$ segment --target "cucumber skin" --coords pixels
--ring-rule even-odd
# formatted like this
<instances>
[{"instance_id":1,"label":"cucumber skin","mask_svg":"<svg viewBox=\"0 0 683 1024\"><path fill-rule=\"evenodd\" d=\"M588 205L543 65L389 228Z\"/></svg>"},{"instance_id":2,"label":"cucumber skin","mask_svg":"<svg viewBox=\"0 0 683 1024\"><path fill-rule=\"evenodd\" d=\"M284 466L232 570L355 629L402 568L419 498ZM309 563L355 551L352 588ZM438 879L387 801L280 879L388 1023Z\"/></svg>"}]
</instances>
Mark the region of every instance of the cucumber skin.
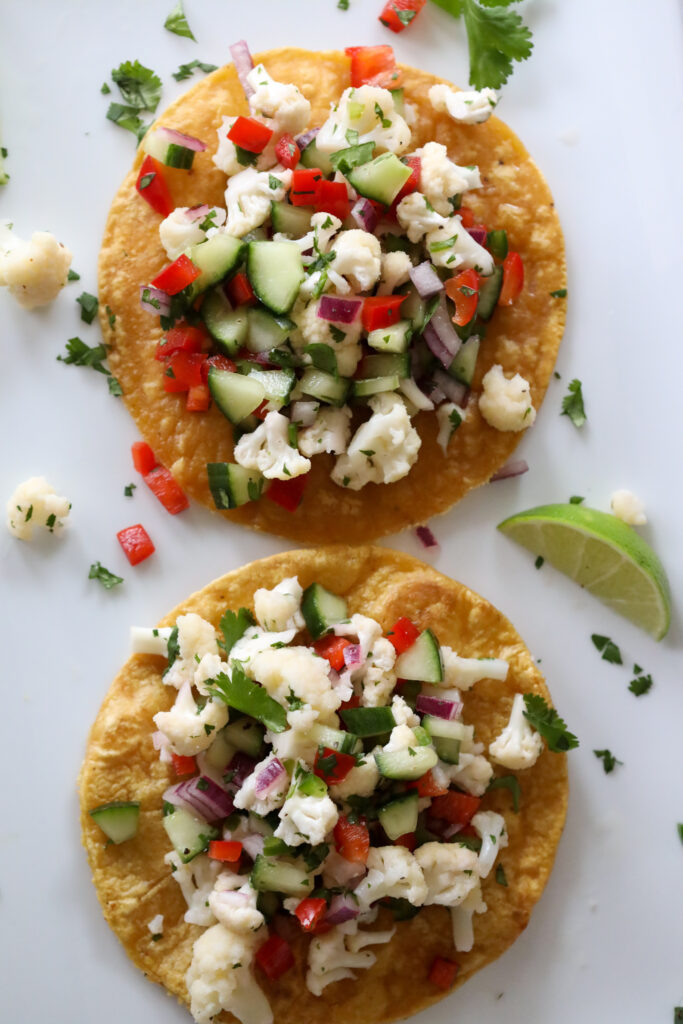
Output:
<instances>
[{"instance_id":1,"label":"cucumber skin","mask_svg":"<svg viewBox=\"0 0 683 1024\"><path fill-rule=\"evenodd\" d=\"M233 373L227 370L222 370L217 367L213 366L209 369L208 382L211 394L217 406L223 415L234 425L240 423L261 404L265 397L265 391L260 383L252 381L247 385L239 385L243 390L243 395L252 392L253 398L245 404L251 407L240 416L236 416L233 408L231 412L231 403L226 401L223 385L230 377L247 382L249 377ZM257 389L261 394L256 401Z\"/></svg>"},{"instance_id":2,"label":"cucumber skin","mask_svg":"<svg viewBox=\"0 0 683 1024\"><path fill-rule=\"evenodd\" d=\"M324 588L321 584L314 582L304 590L301 605L301 610L308 630L314 640L318 639L330 629L331 625L347 618L347 608L346 603L343 599ZM321 606L327 598L332 598L332 601L327 601L328 607L331 606L333 610L326 613Z\"/></svg>"},{"instance_id":3,"label":"cucumber skin","mask_svg":"<svg viewBox=\"0 0 683 1024\"><path fill-rule=\"evenodd\" d=\"M391 801L378 809L378 818L389 839L393 841L406 834L414 832L417 826L418 814L418 793L410 793Z\"/></svg>"},{"instance_id":4,"label":"cucumber skin","mask_svg":"<svg viewBox=\"0 0 683 1024\"><path fill-rule=\"evenodd\" d=\"M248 470L236 464L228 463L207 463L207 474L210 488L216 509L225 510L236 508L249 502L259 500L263 491L264 479L256 470Z\"/></svg>"},{"instance_id":5,"label":"cucumber skin","mask_svg":"<svg viewBox=\"0 0 683 1024\"><path fill-rule=\"evenodd\" d=\"M300 254L294 243L289 241L257 241L248 243L247 254L247 275L254 292L264 306L277 315L288 314L295 302L305 275ZM285 253L284 247L292 253L294 267L298 258L297 274L290 273L288 287L284 292L278 288L279 297L273 297L272 281L274 269L273 258L276 254L274 247L278 247L278 252ZM287 268L280 266L280 275L275 275L275 280L281 281Z\"/></svg>"},{"instance_id":6,"label":"cucumber skin","mask_svg":"<svg viewBox=\"0 0 683 1024\"><path fill-rule=\"evenodd\" d=\"M408 679L417 679L423 682L434 683L439 683L443 681L443 666L441 660L439 645L431 630L427 629L422 632L413 645L400 655L396 662L395 670L398 677ZM432 661L431 666L426 665L428 661ZM422 662L421 667L415 662Z\"/></svg>"},{"instance_id":7,"label":"cucumber skin","mask_svg":"<svg viewBox=\"0 0 683 1024\"><path fill-rule=\"evenodd\" d=\"M387 778L398 780L412 781L421 777L438 764L438 755L432 747L424 746L389 752L379 752L374 755L377 766L381 775Z\"/></svg>"},{"instance_id":8,"label":"cucumber skin","mask_svg":"<svg viewBox=\"0 0 683 1024\"><path fill-rule=\"evenodd\" d=\"M96 807L88 812L99 827L114 844L118 845L131 839L137 834L139 823L139 811L140 805L139 801L116 801ZM127 822L127 827L121 828L116 826L120 826Z\"/></svg>"},{"instance_id":9,"label":"cucumber skin","mask_svg":"<svg viewBox=\"0 0 683 1024\"><path fill-rule=\"evenodd\" d=\"M278 862L276 858L267 857L262 854L257 856L249 878L252 886L258 892L282 892L292 896L305 896L311 893L311 883L307 873L293 864ZM286 885L282 886L282 878L278 878L278 874L284 874Z\"/></svg>"}]
</instances>

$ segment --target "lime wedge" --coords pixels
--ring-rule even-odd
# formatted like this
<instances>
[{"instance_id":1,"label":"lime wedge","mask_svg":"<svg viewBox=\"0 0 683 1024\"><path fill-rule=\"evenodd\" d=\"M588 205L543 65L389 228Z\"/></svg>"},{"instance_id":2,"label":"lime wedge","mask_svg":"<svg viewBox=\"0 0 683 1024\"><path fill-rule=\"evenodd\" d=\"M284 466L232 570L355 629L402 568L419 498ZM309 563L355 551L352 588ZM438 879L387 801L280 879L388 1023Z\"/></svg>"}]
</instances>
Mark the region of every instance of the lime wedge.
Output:
<instances>
[{"instance_id":1,"label":"lime wedge","mask_svg":"<svg viewBox=\"0 0 683 1024\"><path fill-rule=\"evenodd\" d=\"M670 624L671 612L670 588L664 568L652 548L629 526L615 516L575 504L552 504L533 508L508 518L497 526L504 534L543 558L605 603L659 640L667 633Z\"/></svg>"}]
</instances>

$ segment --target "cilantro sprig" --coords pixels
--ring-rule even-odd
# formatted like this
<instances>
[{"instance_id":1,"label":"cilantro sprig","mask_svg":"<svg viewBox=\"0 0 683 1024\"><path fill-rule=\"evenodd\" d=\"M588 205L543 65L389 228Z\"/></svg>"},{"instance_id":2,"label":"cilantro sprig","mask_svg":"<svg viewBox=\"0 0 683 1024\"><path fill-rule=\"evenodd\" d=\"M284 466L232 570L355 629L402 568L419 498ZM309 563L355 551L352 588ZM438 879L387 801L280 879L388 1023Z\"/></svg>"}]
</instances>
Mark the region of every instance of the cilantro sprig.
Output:
<instances>
[{"instance_id":1,"label":"cilantro sprig","mask_svg":"<svg viewBox=\"0 0 683 1024\"><path fill-rule=\"evenodd\" d=\"M221 618L219 625L224 637L224 641L219 641L219 645L224 649L226 655L230 653L234 645L244 634L247 628L254 625L255 621L251 612L243 607L236 613L228 609Z\"/></svg>"},{"instance_id":2,"label":"cilantro sprig","mask_svg":"<svg viewBox=\"0 0 683 1024\"><path fill-rule=\"evenodd\" d=\"M123 578L112 573L98 562L91 564L87 579L96 579L105 589L109 590L123 582Z\"/></svg>"},{"instance_id":3,"label":"cilantro sprig","mask_svg":"<svg viewBox=\"0 0 683 1024\"><path fill-rule=\"evenodd\" d=\"M440 7L455 18L463 17L467 34L470 65L469 83L476 89L487 87L498 89L506 82L513 70L513 62L526 60L531 54L533 46L531 33L516 11L506 9L519 0L432 0Z\"/></svg>"},{"instance_id":4,"label":"cilantro sprig","mask_svg":"<svg viewBox=\"0 0 683 1024\"><path fill-rule=\"evenodd\" d=\"M178 0L175 6L166 19L164 23L164 28L176 35L183 37L189 38L196 42L197 41L189 26L183 7L182 0Z\"/></svg>"},{"instance_id":5,"label":"cilantro sprig","mask_svg":"<svg viewBox=\"0 0 683 1024\"><path fill-rule=\"evenodd\" d=\"M174 72L172 76L176 81L182 81L192 76L195 70L199 69L205 73L209 73L217 70L217 66L212 64L200 61L195 59L185 64L180 65L177 72Z\"/></svg>"},{"instance_id":6,"label":"cilantro sprig","mask_svg":"<svg viewBox=\"0 0 683 1024\"><path fill-rule=\"evenodd\" d=\"M594 748L593 752L597 759L602 760L604 772L607 774L611 773L617 765L623 765L623 762L616 758L609 749L598 750Z\"/></svg>"},{"instance_id":7,"label":"cilantro sprig","mask_svg":"<svg viewBox=\"0 0 683 1024\"><path fill-rule=\"evenodd\" d=\"M579 746L579 742L576 736L569 731L565 723L554 708L550 707L541 695L528 693L524 697L525 708L524 715L530 723L540 734L546 742L550 751L555 752L564 752Z\"/></svg>"},{"instance_id":8,"label":"cilantro sprig","mask_svg":"<svg viewBox=\"0 0 683 1024\"><path fill-rule=\"evenodd\" d=\"M105 117L121 127L132 132L140 143L149 126L140 116L141 112L155 113L161 96L162 83L154 71L146 67L136 60L123 62L118 68L112 70L111 76L120 91L123 102L111 102Z\"/></svg>"},{"instance_id":9,"label":"cilantro sprig","mask_svg":"<svg viewBox=\"0 0 683 1024\"><path fill-rule=\"evenodd\" d=\"M623 664L622 656L619 647L608 637L596 634L592 634L591 639L595 647L601 654L602 660L619 665Z\"/></svg>"},{"instance_id":10,"label":"cilantro sprig","mask_svg":"<svg viewBox=\"0 0 683 1024\"><path fill-rule=\"evenodd\" d=\"M571 420L575 427L579 428L583 426L587 419L582 391L582 382L575 378L568 384L568 394L562 399L562 406L561 415L567 415Z\"/></svg>"}]
</instances>

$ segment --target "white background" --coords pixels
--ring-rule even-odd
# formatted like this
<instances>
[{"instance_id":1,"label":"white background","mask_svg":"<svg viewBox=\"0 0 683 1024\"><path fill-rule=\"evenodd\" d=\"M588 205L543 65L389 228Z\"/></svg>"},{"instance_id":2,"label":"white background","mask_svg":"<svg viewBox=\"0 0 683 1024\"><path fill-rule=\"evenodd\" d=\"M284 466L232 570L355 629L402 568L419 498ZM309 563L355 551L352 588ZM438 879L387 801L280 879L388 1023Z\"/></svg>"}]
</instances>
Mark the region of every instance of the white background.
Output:
<instances>
[{"instance_id":1,"label":"white background","mask_svg":"<svg viewBox=\"0 0 683 1024\"><path fill-rule=\"evenodd\" d=\"M570 757L571 793L569 816L553 876L528 928L511 950L451 998L418 1019L428 1024L462 1020L621 1024L667 1024L683 998L683 849L675 830L683 815L681 645L682 544L680 268L681 205L681 23L675 0L639 4L631 0L529 1L523 11L536 40L533 58L514 72L498 110L534 155L553 189L566 234L569 268L568 326L553 381L536 425L519 448L532 470L522 478L483 487L433 525L442 545L432 563L485 595L509 615L541 663L557 705L582 744ZM100 914L79 837L76 778L90 724L117 669L128 656L128 626L154 623L177 602L227 570L286 547L285 542L232 526L198 506L173 519L142 485L128 500L122 488L135 478L128 452L137 432L121 401L109 397L103 376L54 360L73 334L98 344L98 329L81 323L75 299L82 289L96 292L96 256L110 200L134 155L134 138L106 121L101 83L122 60L138 58L164 79L162 108L185 88L170 77L179 64L195 58L221 65L232 41L245 36L255 51L291 43L318 48L393 41L399 59L466 84L467 54L463 28L430 3L410 30L395 38L376 21L381 0L352 0L349 12L337 11L335 0L187 0L186 10L199 44L170 35L162 24L174 1L0 0L0 128L12 181L0 193L0 217L12 220L20 236L47 229L71 247L80 277L44 312L25 313L0 293L0 495L4 501L23 478L41 473L74 503L68 535L23 545L0 531L0 575L3 641L0 777L4 778L0 824L0 1018L8 1022L66 1024L96 1019L102 1024L190 1020L132 967ZM536 572L532 557L495 532L496 523L515 511L578 494L605 510L616 487L629 487L645 501L651 523L642 531L668 565L675 601L671 633L659 646L547 566ZM134 570L126 564L115 531L141 520L157 543L157 555ZM558 412L567 384L574 375L583 380L589 422L580 432ZM601 661L589 638L592 631L612 636L625 654L622 668ZM86 577L94 559L126 578L124 585L109 593ZM633 660L654 676L652 692L637 700L627 689ZM607 777L591 751L610 747L625 764ZM416 539L405 533L387 543L420 555Z\"/></svg>"}]
</instances>

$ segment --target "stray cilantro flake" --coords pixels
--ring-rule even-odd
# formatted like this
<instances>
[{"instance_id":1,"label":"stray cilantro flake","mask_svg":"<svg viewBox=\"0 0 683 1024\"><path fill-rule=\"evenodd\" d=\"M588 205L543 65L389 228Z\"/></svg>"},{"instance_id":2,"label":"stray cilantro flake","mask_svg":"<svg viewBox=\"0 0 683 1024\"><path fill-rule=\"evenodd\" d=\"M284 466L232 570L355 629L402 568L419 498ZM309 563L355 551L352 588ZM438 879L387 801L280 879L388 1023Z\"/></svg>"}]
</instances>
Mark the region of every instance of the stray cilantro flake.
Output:
<instances>
[{"instance_id":1,"label":"stray cilantro flake","mask_svg":"<svg viewBox=\"0 0 683 1024\"><path fill-rule=\"evenodd\" d=\"M137 186L140 192L141 191L147 188L152 182L156 176L156 172L152 172L142 176L139 181Z\"/></svg>"},{"instance_id":2,"label":"stray cilantro flake","mask_svg":"<svg viewBox=\"0 0 683 1024\"><path fill-rule=\"evenodd\" d=\"M602 750L594 750L593 753L597 758L602 760L604 772L607 774L611 773L614 769L616 765L621 765L624 763L617 758L607 749Z\"/></svg>"},{"instance_id":3,"label":"stray cilantro flake","mask_svg":"<svg viewBox=\"0 0 683 1024\"><path fill-rule=\"evenodd\" d=\"M228 609L221 618L219 625L224 637L224 642L219 641L219 645L229 654L233 646L244 634L249 627L254 625L254 620L253 616L249 610L242 607L237 614Z\"/></svg>"},{"instance_id":4,"label":"stray cilantro flake","mask_svg":"<svg viewBox=\"0 0 683 1024\"><path fill-rule=\"evenodd\" d=\"M381 122L383 128L387 128L391 127L392 122L384 116L384 112L381 107L379 103L375 103L375 107L374 108L375 114Z\"/></svg>"},{"instance_id":5,"label":"stray cilantro flake","mask_svg":"<svg viewBox=\"0 0 683 1024\"><path fill-rule=\"evenodd\" d=\"M432 0L453 17L463 16L467 33L470 65L469 83L476 89L487 87L498 89L506 82L513 69L513 61L527 60L532 50L531 33L517 13L503 9L509 6L511 0L484 0L485 7L475 0Z\"/></svg>"},{"instance_id":6,"label":"stray cilantro flake","mask_svg":"<svg viewBox=\"0 0 683 1024\"><path fill-rule=\"evenodd\" d=\"M561 378L560 372L554 371L554 378L558 380L562 379Z\"/></svg>"},{"instance_id":7,"label":"stray cilantro flake","mask_svg":"<svg viewBox=\"0 0 683 1024\"><path fill-rule=\"evenodd\" d=\"M429 245L429 252L436 253L444 251L452 247L455 243L458 237L457 234L441 242L436 242Z\"/></svg>"},{"instance_id":8,"label":"stray cilantro flake","mask_svg":"<svg viewBox=\"0 0 683 1024\"><path fill-rule=\"evenodd\" d=\"M683 1021L683 1007L674 1007L674 1024L681 1024Z\"/></svg>"},{"instance_id":9,"label":"stray cilantro flake","mask_svg":"<svg viewBox=\"0 0 683 1024\"><path fill-rule=\"evenodd\" d=\"M631 680L628 687L629 691L633 693L637 697L646 694L652 688L653 681L650 673L646 675L640 675Z\"/></svg>"},{"instance_id":10,"label":"stray cilantro flake","mask_svg":"<svg viewBox=\"0 0 683 1024\"><path fill-rule=\"evenodd\" d=\"M344 10L348 10L350 5L350 0L338 0L337 5L338 9Z\"/></svg>"},{"instance_id":11,"label":"stray cilantro flake","mask_svg":"<svg viewBox=\"0 0 683 1024\"><path fill-rule=\"evenodd\" d=\"M289 695L287 695L286 699L289 710L301 710L304 706L304 702L295 695L291 687L290 688Z\"/></svg>"},{"instance_id":12,"label":"stray cilantro flake","mask_svg":"<svg viewBox=\"0 0 683 1024\"><path fill-rule=\"evenodd\" d=\"M111 90L109 86L106 82L104 82L101 87L100 91L102 95L107 95L111 93Z\"/></svg>"},{"instance_id":13,"label":"stray cilantro flake","mask_svg":"<svg viewBox=\"0 0 683 1024\"><path fill-rule=\"evenodd\" d=\"M98 311L98 301L97 297L84 291L75 301L81 306L81 320L88 324L92 323Z\"/></svg>"},{"instance_id":14,"label":"stray cilantro flake","mask_svg":"<svg viewBox=\"0 0 683 1024\"><path fill-rule=\"evenodd\" d=\"M75 281L80 280L80 275L72 269L69 269L67 277L67 281L72 282L70 281Z\"/></svg>"},{"instance_id":15,"label":"stray cilantro flake","mask_svg":"<svg viewBox=\"0 0 683 1024\"><path fill-rule=\"evenodd\" d=\"M137 485L132 482L124 487L124 495L127 497L133 497L133 491L136 489Z\"/></svg>"},{"instance_id":16,"label":"stray cilantro flake","mask_svg":"<svg viewBox=\"0 0 683 1024\"><path fill-rule=\"evenodd\" d=\"M498 864L496 868L495 877L496 882L500 885L504 887L508 887L508 884L503 866L502 864Z\"/></svg>"},{"instance_id":17,"label":"stray cilantro flake","mask_svg":"<svg viewBox=\"0 0 683 1024\"><path fill-rule=\"evenodd\" d=\"M116 397L120 397L124 394L120 383L117 378L110 374L108 377L108 386L109 392L112 396Z\"/></svg>"},{"instance_id":18,"label":"stray cilantro flake","mask_svg":"<svg viewBox=\"0 0 683 1024\"><path fill-rule=\"evenodd\" d=\"M110 590L115 586L123 582L123 578L115 575L110 572L98 562L91 564L90 568L88 578L98 580L105 589Z\"/></svg>"},{"instance_id":19,"label":"stray cilantro flake","mask_svg":"<svg viewBox=\"0 0 683 1024\"><path fill-rule=\"evenodd\" d=\"M180 651L178 637L178 628L176 624L172 629L167 641L167 656L168 662L167 671L173 664L179 655Z\"/></svg>"},{"instance_id":20,"label":"stray cilantro flake","mask_svg":"<svg viewBox=\"0 0 683 1024\"><path fill-rule=\"evenodd\" d=\"M124 101L128 106L136 110L146 110L153 113L157 108L161 95L162 83L159 77L151 69L144 67L138 60L124 62L117 68L112 70L112 79L117 85Z\"/></svg>"},{"instance_id":21,"label":"stray cilantro flake","mask_svg":"<svg viewBox=\"0 0 683 1024\"><path fill-rule=\"evenodd\" d=\"M33 505L31 504L28 509L25 518L24 522L28 522L31 520L33 513ZM17 506L18 509L21 506Z\"/></svg>"},{"instance_id":22,"label":"stray cilantro flake","mask_svg":"<svg viewBox=\"0 0 683 1024\"><path fill-rule=\"evenodd\" d=\"M644 671L642 667L636 663L634 663L633 668L633 672L635 675L639 675L643 673L643 671Z\"/></svg>"},{"instance_id":23,"label":"stray cilantro flake","mask_svg":"<svg viewBox=\"0 0 683 1024\"><path fill-rule=\"evenodd\" d=\"M135 134L139 142L146 132L148 127L141 119L138 114L136 108L116 103L111 103L107 111L106 117L119 126Z\"/></svg>"},{"instance_id":24,"label":"stray cilantro flake","mask_svg":"<svg viewBox=\"0 0 683 1024\"><path fill-rule=\"evenodd\" d=\"M608 662L619 665L623 664L621 653L619 647L615 644L607 637L596 634L592 634L591 639L597 650L602 653L602 659Z\"/></svg>"},{"instance_id":25,"label":"stray cilantro flake","mask_svg":"<svg viewBox=\"0 0 683 1024\"><path fill-rule=\"evenodd\" d=\"M281 183L279 179L270 173L268 179L269 183L269 187L271 190L275 190L281 187Z\"/></svg>"},{"instance_id":26,"label":"stray cilantro flake","mask_svg":"<svg viewBox=\"0 0 683 1024\"><path fill-rule=\"evenodd\" d=\"M550 292L550 296L556 298L563 298L567 297L567 288L561 288Z\"/></svg>"},{"instance_id":27,"label":"stray cilantro flake","mask_svg":"<svg viewBox=\"0 0 683 1024\"><path fill-rule=\"evenodd\" d=\"M330 334L335 343L341 343L345 341L346 335L344 331L332 324L331 324L329 328Z\"/></svg>"},{"instance_id":28,"label":"stray cilantro flake","mask_svg":"<svg viewBox=\"0 0 683 1024\"><path fill-rule=\"evenodd\" d=\"M394 11L401 24L408 26L417 14L417 11L413 10L401 10L394 6Z\"/></svg>"},{"instance_id":29,"label":"stray cilantro flake","mask_svg":"<svg viewBox=\"0 0 683 1024\"><path fill-rule=\"evenodd\" d=\"M530 723L546 741L549 750L553 752L564 752L579 746L579 742L576 736L569 731L565 723L554 708L550 707L541 695L528 693L524 695L525 708L524 715Z\"/></svg>"},{"instance_id":30,"label":"stray cilantro flake","mask_svg":"<svg viewBox=\"0 0 683 1024\"><path fill-rule=\"evenodd\" d=\"M167 30L179 36L189 38L196 42L197 41L190 28L185 14L183 9L182 0L178 0L176 5L167 17L164 26Z\"/></svg>"},{"instance_id":31,"label":"stray cilantro flake","mask_svg":"<svg viewBox=\"0 0 683 1024\"><path fill-rule=\"evenodd\" d=\"M215 220L217 215L217 211L215 208L210 211L199 225L199 229L203 231L208 231L209 229L217 227Z\"/></svg>"},{"instance_id":32,"label":"stray cilantro flake","mask_svg":"<svg viewBox=\"0 0 683 1024\"><path fill-rule=\"evenodd\" d=\"M52 513L47 517L45 525L51 533L54 532L54 528L56 521L56 513Z\"/></svg>"},{"instance_id":33,"label":"stray cilantro flake","mask_svg":"<svg viewBox=\"0 0 683 1024\"><path fill-rule=\"evenodd\" d=\"M513 805L513 809L515 813L519 812L520 799L521 795L521 789L519 781L515 775L507 775L494 778L488 787L487 791L503 788L508 789L512 795Z\"/></svg>"},{"instance_id":34,"label":"stray cilantro flake","mask_svg":"<svg viewBox=\"0 0 683 1024\"><path fill-rule=\"evenodd\" d=\"M573 495L569 499L569 503L572 504L578 505L583 503L585 499L583 496Z\"/></svg>"},{"instance_id":35,"label":"stray cilantro flake","mask_svg":"<svg viewBox=\"0 0 683 1024\"><path fill-rule=\"evenodd\" d=\"M106 305L105 309L107 316L109 326L113 329L116 321L116 316L108 305Z\"/></svg>"},{"instance_id":36,"label":"stray cilantro flake","mask_svg":"<svg viewBox=\"0 0 683 1024\"><path fill-rule=\"evenodd\" d=\"M544 563L545 560L544 557L539 555L536 559L534 564L536 569L540 569Z\"/></svg>"},{"instance_id":37,"label":"stray cilantro flake","mask_svg":"<svg viewBox=\"0 0 683 1024\"><path fill-rule=\"evenodd\" d=\"M677 830L679 838L683 844L683 823L677 823Z\"/></svg>"},{"instance_id":38,"label":"stray cilantro flake","mask_svg":"<svg viewBox=\"0 0 683 1024\"><path fill-rule=\"evenodd\" d=\"M193 72L198 68L205 73L209 73L213 71L217 70L217 66L212 64L202 62L198 60L194 60L188 63L180 65L178 71L173 73L173 78L177 81L182 81L192 76Z\"/></svg>"},{"instance_id":39,"label":"stray cilantro flake","mask_svg":"<svg viewBox=\"0 0 683 1024\"><path fill-rule=\"evenodd\" d=\"M160 941L163 937L163 935L158 933L152 936L152 942L156 942Z\"/></svg>"},{"instance_id":40,"label":"stray cilantro flake","mask_svg":"<svg viewBox=\"0 0 683 1024\"><path fill-rule=\"evenodd\" d=\"M568 387L568 394L563 398L561 415L568 415L575 427L580 428L587 420L584 404L581 381L575 378L570 383Z\"/></svg>"},{"instance_id":41,"label":"stray cilantro flake","mask_svg":"<svg viewBox=\"0 0 683 1024\"><path fill-rule=\"evenodd\" d=\"M101 363L107 356L107 350L104 344L93 347L89 346L77 337L68 340L66 344L66 355L58 355L57 360L69 364L74 364L80 366L89 366L101 373L108 375L109 371Z\"/></svg>"}]
</instances>

